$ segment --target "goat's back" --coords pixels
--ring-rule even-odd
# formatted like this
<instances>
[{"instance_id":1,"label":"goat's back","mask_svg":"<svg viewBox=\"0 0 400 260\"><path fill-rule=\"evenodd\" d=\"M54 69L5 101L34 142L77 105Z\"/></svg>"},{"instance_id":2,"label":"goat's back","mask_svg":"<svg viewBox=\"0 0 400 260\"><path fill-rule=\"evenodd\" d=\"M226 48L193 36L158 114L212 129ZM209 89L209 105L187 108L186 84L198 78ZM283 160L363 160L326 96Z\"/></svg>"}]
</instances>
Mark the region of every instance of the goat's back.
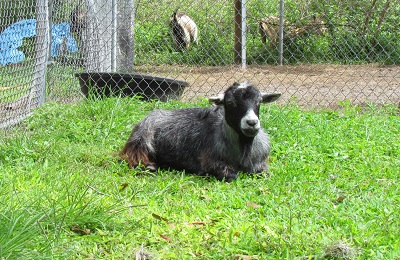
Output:
<instances>
[{"instance_id":1,"label":"goat's back","mask_svg":"<svg viewBox=\"0 0 400 260\"><path fill-rule=\"evenodd\" d=\"M210 108L186 108L188 109L168 110L154 110L135 127L130 138L133 142L138 142L145 146L150 153L150 157L158 166L165 167L171 167L177 169L184 169L195 173L199 171L200 167L198 158L210 147L215 147L215 141L219 139L223 120L223 110Z\"/></svg>"}]
</instances>

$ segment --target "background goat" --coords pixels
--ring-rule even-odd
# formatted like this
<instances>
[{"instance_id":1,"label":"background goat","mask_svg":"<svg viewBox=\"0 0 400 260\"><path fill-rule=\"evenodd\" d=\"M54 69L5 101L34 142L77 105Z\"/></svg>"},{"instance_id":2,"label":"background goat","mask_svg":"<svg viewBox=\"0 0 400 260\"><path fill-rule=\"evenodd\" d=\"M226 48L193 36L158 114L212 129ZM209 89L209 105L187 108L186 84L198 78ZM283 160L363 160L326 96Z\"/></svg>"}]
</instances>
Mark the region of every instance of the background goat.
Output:
<instances>
[{"instance_id":1,"label":"background goat","mask_svg":"<svg viewBox=\"0 0 400 260\"><path fill-rule=\"evenodd\" d=\"M82 35L82 31L87 27L87 15L82 3L81 4L81 0L79 3L70 14L70 19L71 25L70 27L71 33L77 33L79 37L80 36Z\"/></svg>"},{"instance_id":2,"label":"background goat","mask_svg":"<svg viewBox=\"0 0 400 260\"><path fill-rule=\"evenodd\" d=\"M154 171L159 167L168 167L183 170L203 176L208 175L214 176L219 180L230 181L236 179L238 171L249 173L259 173L267 171L267 158L270 152L269 137L260 126L259 113L260 103L273 102L282 94L276 93L270 94L261 92L255 87L247 83L235 83L222 94L216 97L210 98L210 102L218 105L208 108L190 108L174 110L156 110L151 113L135 126L125 146L119 155L128 162L130 167L135 167L141 164Z\"/></svg>"},{"instance_id":3,"label":"background goat","mask_svg":"<svg viewBox=\"0 0 400 260\"><path fill-rule=\"evenodd\" d=\"M299 37L304 36L308 36L314 34L319 35L325 33L327 29L325 24L322 18L312 14L311 18L307 19L306 22L297 24L290 24L288 21L284 20L284 40L291 39L293 40ZM265 45L268 38L269 44L276 45L278 39L280 20L280 18L276 16L269 16L260 21L258 27L258 31L261 36L261 40Z\"/></svg>"},{"instance_id":4,"label":"background goat","mask_svg":"<svg viewBox=\"0 0 400 260\"><path fill-rule=\"evenodd\" d=\"M176 49L179 50L188 49L191 42L198 43L198 28L194 21L185 13L178 12L178 9L176 9L171 17L170 26L172 30L172 34L174 41Z\"/></svg>"}]
</instances>

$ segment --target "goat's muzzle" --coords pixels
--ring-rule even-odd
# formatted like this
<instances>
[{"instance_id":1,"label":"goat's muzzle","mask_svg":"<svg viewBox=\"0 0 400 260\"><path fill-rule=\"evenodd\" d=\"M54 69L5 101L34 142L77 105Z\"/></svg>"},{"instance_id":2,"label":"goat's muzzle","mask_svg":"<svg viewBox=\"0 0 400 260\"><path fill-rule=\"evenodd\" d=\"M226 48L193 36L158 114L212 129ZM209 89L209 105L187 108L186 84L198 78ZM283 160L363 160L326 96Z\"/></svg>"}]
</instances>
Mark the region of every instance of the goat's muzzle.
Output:
<instances>
[{"instance_id":1,"label":"goat's muzzle","mask_svg":"<svg viewBox=\"0 0 400 260\"><path fill-rule=\"evenodd\" d=\"M254 112L253 110L249 110L246 114L242 119L241 121L240 128L243 134L248 137L253 137L257 135L261 127L259 118L258 117Z\"/></svg>"},{"instance_id":2,"label":"goat's muzzle","mask_svg":"<svg viewBox=\"0 0 400 260\"><path fill-rule=\"evenodd\" d=\"M260 127L251 127L247 128L243 128L241 129L243 134L248 137L254 137L258 134Z\"/></svg>"}]
</instances>

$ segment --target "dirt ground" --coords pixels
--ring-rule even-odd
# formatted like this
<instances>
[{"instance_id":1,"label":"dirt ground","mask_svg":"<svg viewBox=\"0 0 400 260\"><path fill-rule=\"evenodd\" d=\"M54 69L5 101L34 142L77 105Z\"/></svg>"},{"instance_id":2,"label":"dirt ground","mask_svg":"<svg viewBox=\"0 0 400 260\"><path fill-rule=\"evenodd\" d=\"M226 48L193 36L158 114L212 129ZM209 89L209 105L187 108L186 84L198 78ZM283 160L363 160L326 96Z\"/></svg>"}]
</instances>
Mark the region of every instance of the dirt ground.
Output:
<instances>
[{"instance_id":1,"label":"dirt ground","mask_svg":"<svg viewBox=\"0 0 400 260\"><path fill-rule=\"evenodd\" d=\"M249 81L263 91L270 92L281 92L282 96L277 103L284 104L290 102L299 104L302 108L327 108L334 109L340 107L340 101L349 101L353 104L363 106L370 103L379 105L393 103L400 107L400 66L386 66L374 64L366 65L339 65L306 64L294 66L274 66L270 65L256 66L248 66L245 70L238 66L208 67L178 66L162 66L136 67L136 72L187 81L190 85L183 91L182 100L189 102L194 101L221 93L234 82ZM7 124L30 112L30 107L26 108L27 96L11 103L1 104L0 109L0 126Z\"/></svg>"},{"instance_id":2,"label":"dirt ground","mask_svg":"<svg viewBox=\"0 0 400 260\"><path fill-rule=\"evenodd\" d=\"M248 81L254 84L264 91L273 92L277 91L283 93L279 103L296 102L302 107L318 107L335 108L339 106L339 101L349 100L352 104L364 105L371 103L379 104L400 103L400 66L386 66L374 64L366 65L335 65L313 64L303 64L305 65L287 66L289 65L279 66L266 65L260 66L249 66L243 70L241 66L207 67L165 66L159 67L137 67L137 72L173 78L190 82L190 87L185 89L182 98L187 101L195 100L199 97L207 97L219 93L236 81Z\"/></svg>"}]
</instances>

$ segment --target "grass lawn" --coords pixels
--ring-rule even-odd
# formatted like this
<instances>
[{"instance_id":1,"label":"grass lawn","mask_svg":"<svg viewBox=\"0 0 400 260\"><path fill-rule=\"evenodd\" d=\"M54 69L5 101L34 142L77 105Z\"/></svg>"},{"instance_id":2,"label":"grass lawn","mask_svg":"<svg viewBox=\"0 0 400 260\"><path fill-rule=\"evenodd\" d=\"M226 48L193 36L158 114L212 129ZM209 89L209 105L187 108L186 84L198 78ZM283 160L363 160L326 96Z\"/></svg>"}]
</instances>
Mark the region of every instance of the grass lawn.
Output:
<instances>
[{"instance_id":1,"label":"grass lawn","mask_svg":"<svg viewBox=\"0 0 400 260\"><path fill-rule=\"evenodd\" d=\"M122 147L129 135L133 125L154 108L175 108L193 105L174 102L166 103L146 103L133 99L110 98L102 101L84 101L78 104L66 105L47 103L20 127L0 138L0 259L136 259L145 259L145 255L155 259L317 259L325 258L400 259L400 190L399 186L400 160L400 114L395 106L361 108L345 105L341 111L305 111L291 105L280 107L276 105L262 107L261 116L262 124L271 137L270 175L259 178L242 175L232 183L219 182L214 179L205 179L173 170L160 171L156 174L130 169L113 155Z\"/></svg>"}]
</instances>

